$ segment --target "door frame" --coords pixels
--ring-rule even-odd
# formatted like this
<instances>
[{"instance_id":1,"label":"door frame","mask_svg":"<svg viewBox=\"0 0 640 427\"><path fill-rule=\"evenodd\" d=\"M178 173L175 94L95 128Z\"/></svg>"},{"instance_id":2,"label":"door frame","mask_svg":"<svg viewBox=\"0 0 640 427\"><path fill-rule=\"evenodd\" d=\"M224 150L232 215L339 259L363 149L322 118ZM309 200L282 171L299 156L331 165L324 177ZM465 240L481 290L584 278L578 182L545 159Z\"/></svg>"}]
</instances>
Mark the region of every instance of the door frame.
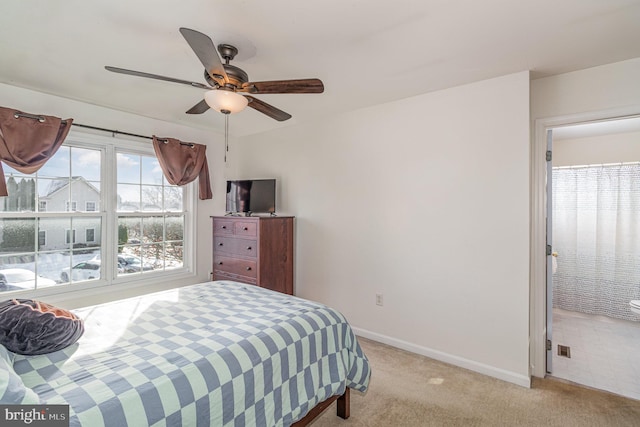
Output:
<instances>
[{"instance_id":1,"label":"door frame","mask_svg":"<svg viewBox=\"0 0 640 427\"><path fill-rule=\"evenodd\" d=\"M546 296L546 320L545 324L546 328L546 339L547 343L546 350L546 359L545 372L551 375L553 368L552 364L553 360L553 345L551 345L553 338L553 245L553 213L553 189L553 163L552 159L553 155L553 129L548 129L546 133L547 147L547 152L552 154L546 158L546 230L546 284L545 288Z\"/></svg>"},{"instance_id":2,"label":"door frame","mask_svg":"<svg viewBox=\"0 0 640 427\"><path fill-rule=\"evenodd\" d=\"M546 192L546 171L547 131L562 127L601 121L634 117L640 117L640 105L629 107L538 119L534 120L531 151L531 161L530 182L531 188L530 279L530 372L532 376L544 378L546 374L546 329L547 325L546 306L546 267L547 263L546 248L546 217L547 213Z\"/></svg>"}]
</instances>

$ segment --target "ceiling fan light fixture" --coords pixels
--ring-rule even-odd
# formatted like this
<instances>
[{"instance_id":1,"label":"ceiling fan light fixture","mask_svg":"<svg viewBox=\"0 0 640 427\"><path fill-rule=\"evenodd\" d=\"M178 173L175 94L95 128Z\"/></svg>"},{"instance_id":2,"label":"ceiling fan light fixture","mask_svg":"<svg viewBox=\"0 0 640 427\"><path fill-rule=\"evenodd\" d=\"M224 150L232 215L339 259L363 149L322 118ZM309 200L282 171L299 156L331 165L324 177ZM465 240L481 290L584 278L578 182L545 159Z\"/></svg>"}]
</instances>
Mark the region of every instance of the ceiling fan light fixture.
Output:
<instances>
[{"instance_id":1,"label":"ceiling fan light fixture","mask_svg":"<svg viewBox=\"0 0 640 427\"><path fill-rule=\"evenodd\" d=\"M247 106L248 102L247 98L234 92L227 90L221 90L217 89L206 92L204 95L205 100L209 107L219 112L224 112L226 114L232 114L240 112Z\"/></svg>"}]
</instances>

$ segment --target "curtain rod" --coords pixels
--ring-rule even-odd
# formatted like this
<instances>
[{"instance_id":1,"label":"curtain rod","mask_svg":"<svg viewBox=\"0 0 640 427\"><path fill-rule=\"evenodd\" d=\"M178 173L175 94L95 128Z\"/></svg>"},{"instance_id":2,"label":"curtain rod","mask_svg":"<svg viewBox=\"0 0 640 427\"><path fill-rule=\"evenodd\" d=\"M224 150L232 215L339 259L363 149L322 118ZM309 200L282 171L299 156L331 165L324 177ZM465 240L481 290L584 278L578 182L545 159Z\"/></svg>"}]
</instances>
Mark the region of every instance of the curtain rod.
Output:
<instances>
[{"instance_id":1,"label":"curtain rod","mask_svg":"<svg viewBox=\"0 0 640 427\"><path fill-rule=\"evenodd\" d=\"M142 135L126 132L104 128L93 126L76 123L72 123L72 126L76 126L89 129L107 132L114 134L118 134L136 137L140 138L153 140L153 137ZM40 115L36 115L20 112L15 112L14 115L15 119L22 117L37 120L40 122L45 122L45 116ZM194 147L194 143L188 143L180 142L181 145L187 146ZM155 138L159 141L166 143L168 143L168 139ZM66 121L61 122L66 126Z\"/></svg>"},{"instance_id":2,"label":"curtain rod","mask_svg":"<svg viewBox=\"0 0 640 427\"><path fill-rule=\"evenodd\" d=\"M142 135L126 132L99 127L87 125L76 123L72 123L72 126L76 126L89 129L107 132L114 134L118 134L130 136L152 140L154 138L153 137ZM167 141L165 140L161 140L165 142Z\"/></svg>"},{"instance_id":3,"label":"curtain rod","mask_svg":"<svg viewBox=\"0 0 640 427\"><path fill-rule=\"evenodd\" d=\"M153 137L142 135L126 132L93 126L76 123L72 123L72 126L76 126L89 129L107 132L114 134L118 134L130 136L147 139L153 140ZM193 148L195 144L191 143L180 142L180 145L187 146ZM159 141L166 143L168 143L168 139L155 138Z\"/></svg>"}]
</instances>

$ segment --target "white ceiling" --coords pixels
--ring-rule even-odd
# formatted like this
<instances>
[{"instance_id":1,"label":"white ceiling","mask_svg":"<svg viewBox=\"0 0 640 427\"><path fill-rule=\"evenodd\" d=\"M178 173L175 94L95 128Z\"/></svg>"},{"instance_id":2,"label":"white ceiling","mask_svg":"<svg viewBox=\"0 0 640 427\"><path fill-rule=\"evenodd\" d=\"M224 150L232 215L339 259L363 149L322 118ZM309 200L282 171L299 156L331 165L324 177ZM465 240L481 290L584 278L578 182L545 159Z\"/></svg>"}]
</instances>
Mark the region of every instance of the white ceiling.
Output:
<instances>
[{"instance_id":1,"label":"white ceiling","mask_svg":"<svg viewBox=\"0 0 640 427\"><path fill-rule=\"evenodd\" d=\"M212 111L196 116L183 113L202 99L204 90L172 83L112 73L103 68L108 65L204 83L203 67L178 30L181 26L207 33L215 43L234 43L241 52L232 64L245 70L252 81L319 77L325 83L325 94L292 94L255 96L293 115L290 121L279 123L249 108L231 117L230 126L233 135L241 136L445 88L530 69L534 78L640 57L640 0L227 0L64 0L5 0L0 15L0 82L164 120L219 132L224 126L223 115Z\"/></svg>"}]
</instances>

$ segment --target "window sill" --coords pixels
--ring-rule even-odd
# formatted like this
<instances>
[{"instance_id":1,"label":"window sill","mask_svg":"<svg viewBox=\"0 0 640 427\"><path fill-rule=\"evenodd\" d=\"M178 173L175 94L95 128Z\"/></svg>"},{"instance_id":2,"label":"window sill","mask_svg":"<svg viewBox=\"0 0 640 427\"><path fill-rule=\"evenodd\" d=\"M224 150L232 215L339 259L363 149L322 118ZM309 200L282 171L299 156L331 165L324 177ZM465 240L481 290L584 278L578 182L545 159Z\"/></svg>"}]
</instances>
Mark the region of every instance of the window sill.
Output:
<instances>
[{"instance_id":1,"label":"window sill","mask_svg":"<svg viewBox=\"0 0 640 427\"><path fill-rule=\"evenodd\" d=\"M110 285L101 280L49 288L35 291L31 290L8 292L4 295L7 299L14 298L26 298L35 299L66 308L71 309L94 305L145 294L189 285L205 281L207 278L202 278L186 269L168 272L148 273L144 275L136 275L136 277L123 277L115 279Z\"/></svg>"}]
</instances>

